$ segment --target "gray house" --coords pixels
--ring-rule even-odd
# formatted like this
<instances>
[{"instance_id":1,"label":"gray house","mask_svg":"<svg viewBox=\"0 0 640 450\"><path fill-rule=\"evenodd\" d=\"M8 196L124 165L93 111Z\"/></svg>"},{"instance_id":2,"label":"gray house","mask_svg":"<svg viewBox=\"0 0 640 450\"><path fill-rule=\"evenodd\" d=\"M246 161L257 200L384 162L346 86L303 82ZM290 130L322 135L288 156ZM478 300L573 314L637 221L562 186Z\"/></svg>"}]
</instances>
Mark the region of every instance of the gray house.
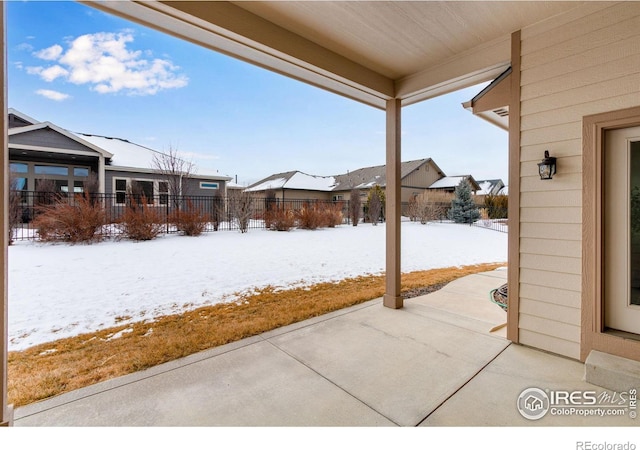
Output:
<instances>
[{"instance_id":1,"label":"gray house","mask_svg":"<svg viewBox=\"0 0 640 450\"><path fill-rule=\"evenodd\" d=\"M92 173L97 175L100 193L116 194L116 203L124 201L126 191L135 181L149 199L168 192L168 184L165 176L153 168L153 156L162 156L161 152L133 143L123 139L70 132L49 122L40 122L14 109L9 109L8 114L9 155L10 169L16 181L16 187L23 191L35 191L40 180L53 180L57 191L64 193L78 193L83 192L85 182ZM227 183L232 178L211 173L192 173L183 182L183 190L184 194L208 196L218 192L225 192Z\"/></svg>"}]
</instances>

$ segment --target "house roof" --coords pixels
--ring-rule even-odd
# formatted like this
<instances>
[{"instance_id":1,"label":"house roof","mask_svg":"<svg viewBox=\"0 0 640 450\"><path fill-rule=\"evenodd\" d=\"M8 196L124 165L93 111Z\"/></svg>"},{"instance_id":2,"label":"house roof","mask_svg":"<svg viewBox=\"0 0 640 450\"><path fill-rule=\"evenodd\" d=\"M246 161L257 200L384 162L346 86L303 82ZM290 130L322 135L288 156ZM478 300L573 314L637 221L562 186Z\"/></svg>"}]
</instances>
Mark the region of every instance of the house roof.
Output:
<instances>
[{"instance_id":1,"label":"house roof","mask_svg":"<svg viewBox=\"0 0 640 450\"><path fill-rule=\"evenodd\" d=\"M384 108L388 99L398 98L406 105L494 79L510 65L510 39L513 32L580 6L581 2L501 1L490 2L428 1L317 1L175 2L87 2L92 6L185 39L200 45L379 108Z\"/></svg>"},{"instance_id":2,"label":"house roof","mask_svg":"<svg viewBox=\"0 0 640 450\"><path fill-rule=\"evenodd\" d=\"M380 165L378 166L368 167L355 170L348 173L336 176L336 185L334 190L339 191L349 190L353 188L362 189L370 188L375 185L386 186L386 165ZM441 174L442 172L431 158L409 161L401 163L401 179L403 179L416 170L426 164L432 163Z\"/></svg>"},{"instance_id":3,"label":"house roof","mask_svg":"<svg viewBox=\"0 0 640 450\"><path fill-rule=\"evenodd\" d=\"M297 171L286 172L272 175L249 186L246 190L251 192L263 191L271 189L292 189L322 191L345 191L353 189L366 189L375 185L386 186L386 165L380 165L355 170L348 173L334 176L316 176ZM424 165L430 163L441 173L440 169L431 158L401 162L401 180Z\"/></svg>"},{"instance_id":4,"label":"house roof","mask_svg":"<svg viewBox=\"0 0 640 450\"><path fill-rule=\"evenodd\" d=\"M319 176L310 175L299 171L291 171L272 175L251 185L245 191L252 192L264 191L272 189L276 190L280 189L309 190L330 192L335 186L335 177Z\"/></svg>"},{"instance_id":5,"label":"house roof","mask_svg":"<svg viewBox=\"0 0 640 450\"><path fill-rule=\"evenodd\" d=\"M11 116L13 115L26 125L33 125L37 123L39 123L40 122L36 120L17 110L13 108L8 108L8 115Z\"/></svg>"},{"instance_id":6,"label":"house roof","mask_svg":"<svg viewBox=\"0 0 640 450\"><path fill-rule=\"evenodd\" d=\"M470 175L461 175L457 176L447 176L440 179L433 183L428 189L450 189L454 188L458 186L462 180L466 180L470 182L472 190L478 191L480 187L474 178Z\"/></svg>"},{"instance_id":7,"label":"house roof","mask_svg":"<svg viewBox=\"0 0 640 450\"><path fill-rule=\"evenodd\" d=\"M153 161L155 155L162 155L162 152L131 142L125 139L119 138L80 133L76 133L79 137L96 146L107 150L113 155L110 159L110 163L104 168L108 170L123 170L133 169L136 171L146 171L153 172ZM196 170L191 176L194 178L200 178L226 180L230 180L231 177L219 175L212 170L208 171Z\"/></svg>"},{"instance_id":8,"label":"house roof","mask_svg":"<svg viewBox=\"0 0 640 450\"><path fill-rule=\"evenodd\" d=\"M73 140L107 158L112 158L112 153L72 133L49 122L40 122L29 125L15 127L8 130L8 136L13 136L27 133L39 130L50 129L72 140ZM47 147L48 152L57 150L55 149Z\"/></svg>"},{"instance_id":9,"label":"house roof","mask_svg":"<svg viewBox=\"0 0 640 450\"><path fill-rule=\"evenodd\" d=\"M513 68L509 67L506 71L501 74L469 101L463 103L462 106L474 114L507 131L509 126L509 106L511 86L510 76Z\"/></svg>"},{"instance_id":10,"label":"house roof","mask_svg":"<svg viewBox=\"0 0 640 450\"><path fill-rule=\"evenodd\" d=\"M478 185L480 186L480 190L475 193L478 195L486 195L497 194L504 186L504 182L500 179L495 179L491 180L477 180Z\"/></svg>"}]
</instances>

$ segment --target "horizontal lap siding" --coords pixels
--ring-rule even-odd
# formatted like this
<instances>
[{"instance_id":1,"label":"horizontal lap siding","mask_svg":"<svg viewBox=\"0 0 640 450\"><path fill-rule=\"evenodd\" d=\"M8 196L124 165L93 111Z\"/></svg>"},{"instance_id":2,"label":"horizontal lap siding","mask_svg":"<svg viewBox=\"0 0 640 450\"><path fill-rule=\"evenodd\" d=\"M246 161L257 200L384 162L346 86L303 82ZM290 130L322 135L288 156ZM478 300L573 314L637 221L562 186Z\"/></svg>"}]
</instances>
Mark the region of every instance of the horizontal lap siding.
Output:
<instances>
[{"instance_id":1,"label":"horizontal lap siding","mask_svg":"<svg viewBox=\"0 0 640 450\"><path fill-rule=\"evenodd\" d=\"M582 220L582 116L640 105L640 3L622 3L617 4L587 4L521 32L521 129L520 180L520 265L519 338L521 343L579 359L580 331ZM557 158L558 173L551 181L542 181L537 174L538 165L546 149Z\"/></svg>"}]
</instances>

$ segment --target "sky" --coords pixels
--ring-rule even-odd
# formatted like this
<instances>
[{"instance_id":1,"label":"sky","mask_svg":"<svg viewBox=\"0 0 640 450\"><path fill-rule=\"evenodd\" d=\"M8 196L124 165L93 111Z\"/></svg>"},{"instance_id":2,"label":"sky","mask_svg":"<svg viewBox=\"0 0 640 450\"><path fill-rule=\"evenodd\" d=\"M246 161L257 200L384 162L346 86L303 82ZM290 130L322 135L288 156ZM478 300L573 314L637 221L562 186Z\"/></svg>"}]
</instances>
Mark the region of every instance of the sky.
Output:
<instances>
[{"instance_id":1,"label":"sky","mask_svg":"<svg viewBox=\"0 0 640 450\"><path fill-rule=\"evenodd\" d=\"M329 176L385 163L385 117L382 111L105 13L75 2L9 1L7 5L8 79L9 106L39 121L48 121L71 131L121 138L161 151L175 149L194 162L199 171L231 176L244 186L276 173L298 170L313 175ZM508 185L508 133L462 109L461 103L470 100L485 84L402 108L402 161L430 158L448 175L472 174L476 180L501 178Z\"/></svg>"}]
</instances>

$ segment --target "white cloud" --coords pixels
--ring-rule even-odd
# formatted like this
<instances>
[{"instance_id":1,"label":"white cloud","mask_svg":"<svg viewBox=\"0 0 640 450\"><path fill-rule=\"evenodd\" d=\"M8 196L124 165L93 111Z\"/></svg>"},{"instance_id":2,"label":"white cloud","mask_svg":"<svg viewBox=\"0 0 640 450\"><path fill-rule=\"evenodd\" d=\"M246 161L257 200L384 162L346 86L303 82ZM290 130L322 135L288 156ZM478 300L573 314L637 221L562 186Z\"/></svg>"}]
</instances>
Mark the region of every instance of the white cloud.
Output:
<instances>
[{"instance_id":1,"label":"white cloud","mask_svg":"<svg viewBox=\"0 0 640 450\"><path fill-rule=\"evenodd\" d=\"M27 69L29 74L36 74L46 81L52 81L59 78L78 85L88 84L95 91L101 94L123 92L136 95L152 95L161 90L185 87L188 83L188 78L183 74L178 73L179 68L166 59L146 59L144 55L150 55L149 51L130 50L126 46L134 41L133 32L128 31L119 33L99 33L82 35L70 41L66 51L58 44L35 53L40 59L57 63L49 67L32 67Z\"/></svg>"},{"instance_id":2,"label":"white cloud","mask_svg":"<svg viewBox=\"0 0 640 450\"><path fill-rule=\"evenodd\" d=\"M56 44L48 48L35 52L34 55L39 58L44 60L53 61L57 60L63 52L63 48L59 45Z\"/></svg>"},{"instance_id":3,"label":"white cloud","mask_svg":"<svg viewBox=\"0 0 640 450\"><path fill-rule=\"evenodd\" d=\"M22 51L32 52L34 48L33 47L31 44L27 43L20 43L22 44L18 44L16 48L17 50Z\"/></svg>"},{"instance_id":4,"label":"white cloud","mask_svg":"<svg viewBox=\"0 0 640 450\"><path fill-rule=\"evenodd\" d=\"M43 70L39 72L39 75L46 81L50 82L54 80L59 77L64 77L68 75L68 71L59 65L55 65Z\"/></svg>"},{"instance_id":5,"label":"white cloud","mask_svg":"<svg viewBox=\"0 0 640 450\"><path fill-rule=\"evenodd\" d=\"M67 94L51 90L44 89L36 90L36 94L40 95L49 99L56 101L63 101L71 97Z\"/></svg>"}]
</instances>

